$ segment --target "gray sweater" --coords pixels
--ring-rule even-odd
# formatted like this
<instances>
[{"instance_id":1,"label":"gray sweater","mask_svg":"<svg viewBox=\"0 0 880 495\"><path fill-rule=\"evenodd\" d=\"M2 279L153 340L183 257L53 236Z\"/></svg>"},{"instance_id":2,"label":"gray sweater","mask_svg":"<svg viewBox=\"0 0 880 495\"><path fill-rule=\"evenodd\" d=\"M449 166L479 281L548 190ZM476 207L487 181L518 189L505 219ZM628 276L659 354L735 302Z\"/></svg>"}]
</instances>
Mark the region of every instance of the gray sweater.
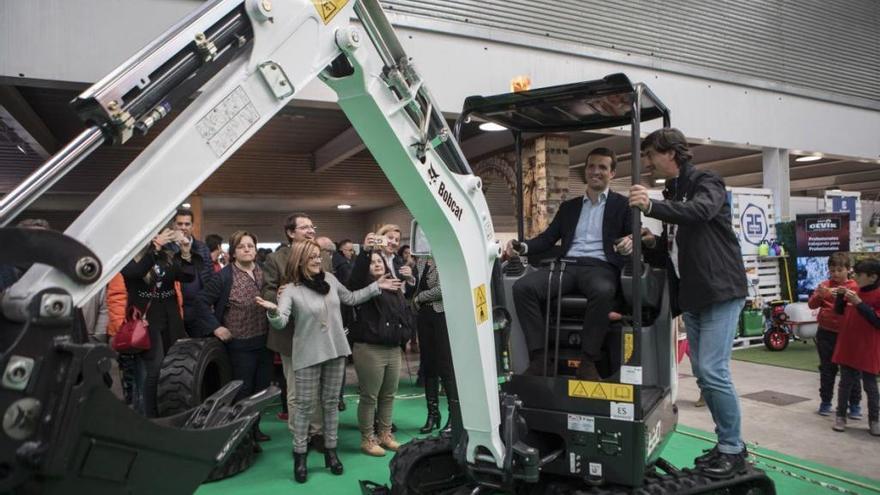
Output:
<instances>
[{"instance_id":1,"label":"gray sweater","mask_svg":"<svg viewBox=\"0 0 880 495\"><path fill-rule=\"evenodd\" d=\"M292 361L294 371L321 363L328 360L349 355L351 351L345 336L341 317L340 302L353 306L366 301L380 294L381 290L375 282L364 288L356 291L350 291L337 280L334 275L325 272L325 280L330 286L329 294L323 295L302 285L288 285L278 296L278 309L275 314L267 313L270 324L276 330L284 329L289 320L293 318L295 331L293 338Z\"/></svg>"}]
</instances>

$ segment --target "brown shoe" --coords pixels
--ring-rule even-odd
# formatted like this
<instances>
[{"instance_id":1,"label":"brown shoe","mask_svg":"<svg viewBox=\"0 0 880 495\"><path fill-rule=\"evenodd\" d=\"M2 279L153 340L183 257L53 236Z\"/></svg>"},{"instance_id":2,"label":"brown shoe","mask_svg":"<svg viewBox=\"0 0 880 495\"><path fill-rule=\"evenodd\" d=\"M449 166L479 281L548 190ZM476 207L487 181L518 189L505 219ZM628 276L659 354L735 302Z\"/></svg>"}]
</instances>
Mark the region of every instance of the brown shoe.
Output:
<instances>
[{"instance_id":1,"label":"brown shoe","mask_svg":"<svg viewBox=\"0 0 880 495\"><path fill-rule=\"evenodd\" d=\"M385 449L390 450L396 452L400 448L400 444L396 441L393 434L389 431L378 434L378 444Z\"/></svg>"},{"instance_id":2,"label":"brown shoe","mask_svg":"<svg viewBox=\"0 0 880 495\"><path fill-rule=\"evenodd\" d=\"M581 380L594 381L600 381L601 378L596 367L595 363L586 359L582 359L578 368L576 372L576 378Z\"/></svg>"},{"instance_id":3,"label":"brown shoe","mask_svg":"<svg viewBox=\"0 0 880 495\"><path fill-rule=\"evenodd\" d=\"M380 457L384 457L386 454L386 450L379 446L375 437L371 436L365 438L362 437L361 447L361 451L366 454L371 456Z\"/></svg>"}]
</instances>

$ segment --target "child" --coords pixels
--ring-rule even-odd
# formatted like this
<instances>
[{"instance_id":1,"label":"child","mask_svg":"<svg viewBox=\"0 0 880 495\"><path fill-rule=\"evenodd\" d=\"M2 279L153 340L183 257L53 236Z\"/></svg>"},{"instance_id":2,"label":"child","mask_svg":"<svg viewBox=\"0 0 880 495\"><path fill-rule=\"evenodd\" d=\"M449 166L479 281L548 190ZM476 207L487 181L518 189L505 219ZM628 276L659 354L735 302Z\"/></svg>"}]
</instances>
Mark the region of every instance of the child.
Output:
<instances>
[{"instance_id":1,"label":"child","mask_svg":"<svg viewBox=\"0 0 880 495\"><path fill-rule=\"evenodd\" d=\"M839 384L837 410L833 430L840 432L845 430L846 424L847 401L853 388L858 386L858 380L861 376L867 400L870 435L880 436L880 393L878 393L877 376L880 371L880 304L880 261L873 259L859 261L854 268L855 280L859 287L858 291L838 288L838 296L834 310L843 316L837 343L832 359L833 363L840 365L841 379Z\"/></svg>"},{"instance_id":2,"label":"child","mask_svg":"<svg viewBox=\"0 0 880 495\"><path fill-rule=\"evenodd\" d=\"M850 260L847 253L838 252L831 255L828 260L830 278L820 283L810 298L808 304L811 309L819 309L818 318L818 330L815 338L816 346L820 360L820 387L819 392L821 402L817 413L824 416L829 416L833 413L832 403L835 381L838 371L838 366L832 362L832 357L836 344L839 326L842 320L842 316L835 313L834 308L837 290L841 287L848 290L857 291L859 286L854 281L849 279ZM849 402L849 419L861 419L861 409L859 404L861 400L861 391L859 387L853 387Z\"/></svg>"}]
</instances>

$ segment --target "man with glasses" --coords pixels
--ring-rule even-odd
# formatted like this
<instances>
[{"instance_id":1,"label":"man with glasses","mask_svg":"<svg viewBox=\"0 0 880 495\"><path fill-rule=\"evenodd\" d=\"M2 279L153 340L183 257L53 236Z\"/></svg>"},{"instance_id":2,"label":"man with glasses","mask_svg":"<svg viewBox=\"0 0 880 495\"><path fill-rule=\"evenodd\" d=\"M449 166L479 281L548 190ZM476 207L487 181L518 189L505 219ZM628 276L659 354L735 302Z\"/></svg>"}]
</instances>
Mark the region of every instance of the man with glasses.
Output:
<instances>
[{"instance_id":1,"label":"man with glasses","mask_svg":"<svg viewBox=\"0 0 880 495\"><path fill-rule=\"evenodd\" d=\"M267 256L263 269L263 279L262 298L273 303L277 303L277 295L294 243L316 239L316 228L307 214L303 213L293 213L287 217L284 227L284 233L288 244ZM287 325L283 330L271 330L268 336L267 347L271 350L280 354L285 378L287 385L287 396L288 410L292 412L295 393L292 362L295 358L292 354L292 342L294 330L293 319ZM316 406L310 427L310 443L318 450L322 450L324 445L322 430L322 408ZM289 413L288 426L293 433L293 415Z\"/></svg>"}]
</instances>

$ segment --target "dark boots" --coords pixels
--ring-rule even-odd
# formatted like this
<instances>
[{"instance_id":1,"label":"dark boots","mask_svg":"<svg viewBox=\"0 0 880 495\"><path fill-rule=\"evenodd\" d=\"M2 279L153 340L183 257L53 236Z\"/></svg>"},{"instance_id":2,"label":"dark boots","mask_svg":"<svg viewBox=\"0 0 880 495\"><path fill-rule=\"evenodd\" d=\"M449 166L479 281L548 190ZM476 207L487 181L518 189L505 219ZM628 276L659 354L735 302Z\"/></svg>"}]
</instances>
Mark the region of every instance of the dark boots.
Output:
<instances>
[{"instance_id":1,"label":"dark boots","mask_svg":"<svg viewBox=\"0 0 880 495\"><path fill-rule=\"evenodd\" d=\"M425 425L419 431L423 434L431 433L435 429L439 428L441 419L439 408L439 378L435 376L425 378L425 394L428 413Z\"/></svg>"},{"instance_id":2,"label":"dark boots","mask_svg":"<svg viewBox=\"0 0 880 495\"><path fill-rule=\"evenodd\" d=\"M343 472L343 466L337 455L337 452L335 448L331 449L329 447L325 452L325 467L330 469L331 473L335 475L341 475Z\"/></svg>"},{"instance_id":3,"label":"dark boots","mask_svg":"<svg viewBox=\"0 0 880 495\"><path fill-rule=\"evenodd\" d=\"M304 483L307 479L307 453L300 454L293 452L294 462L294 479L299 483Z\"/></svg>"},{"instance_id":4,"label":"dark boots","mask_svg":"<svg viewBox=\"0 0 880 495\"><path fill-rule=\"evenodd\" d=\"M460 405L457 390L457 385L454 380L454 377L443 378L443 385L446 392L448 407L448 415L446 423L444 427L440 432L441 436L451 437L453 430L453 424L457 421L460 428L461 425L461 416Z\"/></svg>"}]
</instances>

